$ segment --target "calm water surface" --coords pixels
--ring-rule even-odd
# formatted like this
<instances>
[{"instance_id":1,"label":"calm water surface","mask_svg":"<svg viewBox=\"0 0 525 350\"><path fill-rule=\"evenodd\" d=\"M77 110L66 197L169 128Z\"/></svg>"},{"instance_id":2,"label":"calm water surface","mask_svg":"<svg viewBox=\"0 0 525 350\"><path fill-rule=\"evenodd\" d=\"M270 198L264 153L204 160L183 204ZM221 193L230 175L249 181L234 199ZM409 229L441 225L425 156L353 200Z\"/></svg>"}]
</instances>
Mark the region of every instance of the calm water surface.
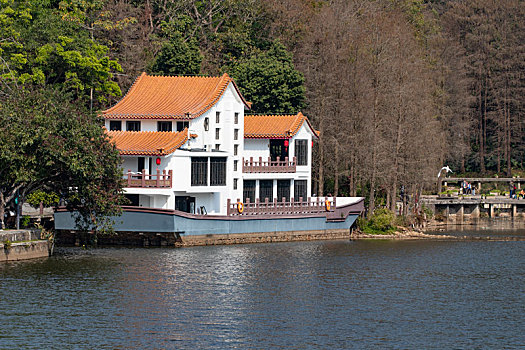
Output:
<instances>
[{"instance_id":1,"label":"calm water surface","mask_svg":"<svg viewBox=\"0 0 525 350\"><path fill-rule=\"evenodd\" d=\"M525 348L525 242L456 242L328 241L184 248L176 249L107 248L87 250L63 248L53 258L13 263L0 263L0 349L96 349L255 348L326 349L339 348L480 349Z\"/></svg>"}]
</instances>

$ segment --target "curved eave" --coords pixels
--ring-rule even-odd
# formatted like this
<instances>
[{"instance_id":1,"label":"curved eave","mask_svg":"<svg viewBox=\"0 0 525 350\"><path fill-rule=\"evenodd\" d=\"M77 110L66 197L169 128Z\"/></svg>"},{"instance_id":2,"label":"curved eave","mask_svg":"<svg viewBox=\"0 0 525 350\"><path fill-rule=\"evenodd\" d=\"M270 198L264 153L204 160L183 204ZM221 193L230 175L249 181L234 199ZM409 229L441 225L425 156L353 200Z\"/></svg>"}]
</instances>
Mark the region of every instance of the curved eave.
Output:
<instances>
[{"instance_id":1,"label":"curved eave","mask_svg":"<svg viewBox=\"0 0 525 350\"><path fill-rule=\"evenodd\" d=\"M202 115L212 108L220 99L224 94L230 82L247 109L251 109L251 103L247 102L234 81L228 74L224 73L211 94L211 100L207 99L182 115L176 114L160 114L150 113L152 114L111 113L119 104L131 98L132 93L136 88L140 81L146 74L144 71L135 81L132 86L123 98L110 108L101 112L105 119L163 119L190 120L198 117Z\"/></svg>"}]
</instances>

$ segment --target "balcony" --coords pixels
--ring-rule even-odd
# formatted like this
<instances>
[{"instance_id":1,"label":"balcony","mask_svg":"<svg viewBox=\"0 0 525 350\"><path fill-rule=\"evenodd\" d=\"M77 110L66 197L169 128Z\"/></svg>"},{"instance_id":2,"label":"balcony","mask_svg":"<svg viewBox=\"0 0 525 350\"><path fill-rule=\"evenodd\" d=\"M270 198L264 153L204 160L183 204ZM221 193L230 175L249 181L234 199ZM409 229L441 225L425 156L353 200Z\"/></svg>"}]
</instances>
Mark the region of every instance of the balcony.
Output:
<instances>
[{"instance_id":1,"label":"balcony","mask_svg":"<svg viewBox=\"0 0 525 350\"><path fill-rule=\"evenodd\" d=\"M156 174L147 174L145 170L142 170L142 172L134 173L129 170L124 174L124 178L127 182L126 187L131 188L171 188L173 178L172 174L172 170L169 170L166 174L166 170L163 170L162 173L158 169Z\"/></svg>"},{"instance_id":2,"label":"balcony","mask_svg":"<svg viewBox=\"0 0 525 350\"><path fill-rule=\"evenodd\" d=\"M295 156L291 162L287 156L283 161L278 156L274 162L269 158L264 162L262 157L259 157L258 161L253 159L251 156L248 161L243 158L243 173L296 173L296 158Z\"/></svg>"}]
</instances>

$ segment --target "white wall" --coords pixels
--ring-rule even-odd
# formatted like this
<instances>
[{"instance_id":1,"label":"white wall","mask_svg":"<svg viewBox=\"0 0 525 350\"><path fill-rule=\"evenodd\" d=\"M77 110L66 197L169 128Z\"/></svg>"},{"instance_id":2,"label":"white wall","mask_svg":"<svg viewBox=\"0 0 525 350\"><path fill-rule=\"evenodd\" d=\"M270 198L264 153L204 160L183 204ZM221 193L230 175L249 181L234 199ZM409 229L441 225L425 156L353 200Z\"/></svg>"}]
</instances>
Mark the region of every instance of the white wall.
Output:
<instances>
[{"instance_id":1,"label":"white wall","mask_svg":"<svg viewBox=\"0 0 525 350\"><path fill-rule=\"evenodd\" d=\"M269 143L269 139L244 139L244 159L247 160L251 157L258 161L259 157L262 157L265 162L270 156Z\"/></svg>"}]
</instances>

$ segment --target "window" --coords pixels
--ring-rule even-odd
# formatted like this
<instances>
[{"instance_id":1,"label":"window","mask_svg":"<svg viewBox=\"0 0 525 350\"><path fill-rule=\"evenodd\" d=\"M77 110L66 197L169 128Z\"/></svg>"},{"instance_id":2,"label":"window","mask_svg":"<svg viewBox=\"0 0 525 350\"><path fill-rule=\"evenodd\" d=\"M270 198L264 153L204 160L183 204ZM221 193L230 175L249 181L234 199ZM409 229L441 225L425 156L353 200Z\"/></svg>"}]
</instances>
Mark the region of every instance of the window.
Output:
<instances>
[{"instance_id":1,"label":"window","mask_svg":"<svg viewBox=\"0 0 525 350\"><path fill-rule=\"evenodd\" d=\"M122 121L110 121L110 131L121 131L122 129Z\"/></svg>"},{"instance_id":2,"label":"window","mask_svg":"<svg viewBox=\"0 0 525 350\"><path fill-rule=\"evenodd\" d=\"M237 171L238 169L238 160L234 160L234 171Z\"/></svg>"},{"instance_id":3,"label":"window","mask_svg":"<svg viewBox=\"0 0 525 350\"><path fill-rule=\"evenodd\" d=\"M157 124L157 130L161 132L171 132L172 130L172 122L170 121L158 121Z\"/></svg>"},{"instance_id":4,"label":"window","mask_svg":"<svg viewBox=\"0 0 525 350\"><path fill-rule=\"evenodd\" d=\"M282 201L284 197L288 202L290 198L290 180L278 180L277 183L277 199L278 201Z\"/></svg>"},{"instance_id":5,"label":"window","mask_svg":"<svg viewBox=\"0 0 525 350\"><path fill-rule=\"evenodd\" d=\"M276 161L278 156L281 161L283 161L287 156L288 158L288 147L285 146L285 140L281 139L270 139L270 156L272 161Z\"/></svg>"},{"instance_id":6,"label":"window","mask_svg":"<svg viewBox=\"0 0 525 350\"><path fill-rule=\"evenodd\" d=\"M177 130L178 132L182 131L186 128L189 128L189 122L187 121L178 121L176 125L177 125Z\"/></svg>"},{"instance_id":7,"label":"window","mask_svg":"<svg viewBox=\"0 0 525 350\"><path fill-rule=\"evenodd\" d=\"M126 130L129 131L140 131L141 129L141 122L139 121L127 121L126 124Z\"/></svg>"},{"instance_id":8,"label":"window","mask_svg":"<svg viewBox=\"0 0 525 350\"><path fill-rule=\"evenodd\" d=\"M209 130L209 118L206 117L204 120L204 130L207 131Z\"/></svg>"},{"instance_id":9,"label":"window","mask_svg":"<svg viewBox=\"0 0 525 350\"><path fill-rule=\"evenodd\" d=\"M137 160L138 164L137 168L137 172L141 172L142 173L145 168L145 158L143 157L138 157Z\"/></svg>"},{"instance_id":10,"label":"window","mask_svg":"<svg viewBox=\"0 0 525 350\"><path fill-rule=\"evenodd\" d=\"M215 131L215 138L217 141L220 137L220 128L216 128Z\"/></svg>"},{"instance_id":11,"label":"window","mask_svg":"<svg viewBox=\"0 0 525 350\"><path fill-rule=\"evenodd\" d=\"M208 158L204 157L191 157L191 186L206 186L207 184L208 162Z\"/></svg>"},{"instance_id":12,"label":"window","mask_svg":"<svg viewBox=\"0 0 525 350\"><path fill-rule=\"evenodd\" d=\"M239 118L239 114L237 111L234 115L234 124L238 124Z\"/></svg>"},{"instance_id":13,"label":"window","mask_svg":"<svg viewBox=\"0 0 525 350\"><path fill-rule=\"evenodd\" d=\"M220 123L220 112L216 112L216 123Z\"/></svg>"},{"instance_id":14,"label":"window","mask_svg":"<svg viewBox=\"0 0 525 350\"><path fill-rule=\"evenodd\" d=\"M234 140L238 140L239 129L234 129Z\"/></svg>"},{"instance_id":15,"label":"window","mask_svg":"<svg viewBox=\"0 0 525 350\"><path fill-rule=\"evenodd\" d=\"M297 165L307 165L308 159L307 140L295 140L295 156L297 161Z\"/></svg>"},{"instance_id":16,"label":"window","mask_svg":"<svg viewBox=\"0 0 525 350\"><path fill-rule=\"evenodd\" d=\"M214 157L210 159L210 186L226 186L226 157L222 157L218 158Z\"/></svg>"},{"instance_id":17,"label":"window","mask_svg":"<svg viewBox=\"0 0 525 350\"><path fill-rule=\"evenodd\" d=\"M220 144L215 144L215 150L218 151L220 150Z\"/></svg>"},{"instance_id":18,"label":"window","mask_svg":"<svg viewBox=\"0 0 525 350\"><path fill-rule=\"evenodd\" d=\"M304 200L306 200L307 194L307 180L295 180L294 183L294 197L297 202L301 196Z\"/></svg>"},{"instance_id":19,"label":"window","mask_svg":"<svg viewBox=\"0 0 525 350\"><path fill-rule=\"evenodd\" d=\"M246 202L248 198L252 203L255 202L256 181L257 180L244 180L243 183L243 196L242 200Z\"/></svg>"},{"instance_id":20,"label":"window","mask_svg":"<svg viewBox=\"0 0 525 350\"><path fill-rule=\"evenodd\" d=\"M240 145L234 145L234 155L238 155L238 146Z\"/></svg>"},{"instance_id":21,"label":"window","mask_svg":"<svg viewBox=\"0 0 525 350\"><path fill-rule=\"evenodd\" d=\"M259 183L259 197L260 201L264 202L267 197L269 202L273 201L273 180L260 180Z\"/></svg>"},{"instance_id":22,"label":"window","mask_svg":"<svg viewBox=\"0 0 525 350\"><path fill-rule=\"evenodd\" d=\"M238 186L238 179L234 179L233 185L233 189L236 190L237 190Z\"/></svg>"}]
</instances>

